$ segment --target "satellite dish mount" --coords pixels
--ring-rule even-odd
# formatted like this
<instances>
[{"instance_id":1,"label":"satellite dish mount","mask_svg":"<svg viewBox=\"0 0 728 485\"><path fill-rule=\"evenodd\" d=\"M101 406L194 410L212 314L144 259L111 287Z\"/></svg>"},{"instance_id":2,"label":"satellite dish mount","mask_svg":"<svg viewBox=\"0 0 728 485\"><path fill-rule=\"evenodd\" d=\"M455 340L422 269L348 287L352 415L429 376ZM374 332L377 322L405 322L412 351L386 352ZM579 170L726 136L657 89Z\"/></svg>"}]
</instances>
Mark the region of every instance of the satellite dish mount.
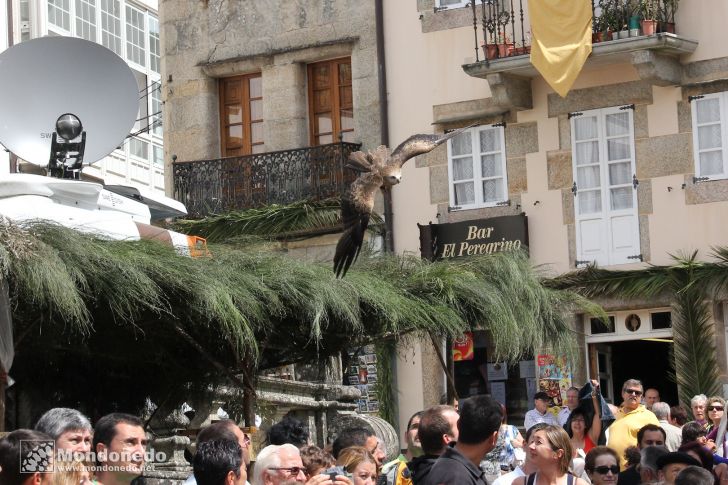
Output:
<instances>
[{"instance_id":1,"label":"satellite dish mount","mask_svg":"<svg viewBox=\"0 0 728 485\"><path fill-rule=\"evenodd\" d=\"M71 113L65 113L58 118L55 125L55 131L52 135L52 139L48 169L51 176L58 178L71 179L80 179L80 175L83 165L83 161L86 139L86 133L80 120L77 116Z\"/></svg>"}]
</instances>

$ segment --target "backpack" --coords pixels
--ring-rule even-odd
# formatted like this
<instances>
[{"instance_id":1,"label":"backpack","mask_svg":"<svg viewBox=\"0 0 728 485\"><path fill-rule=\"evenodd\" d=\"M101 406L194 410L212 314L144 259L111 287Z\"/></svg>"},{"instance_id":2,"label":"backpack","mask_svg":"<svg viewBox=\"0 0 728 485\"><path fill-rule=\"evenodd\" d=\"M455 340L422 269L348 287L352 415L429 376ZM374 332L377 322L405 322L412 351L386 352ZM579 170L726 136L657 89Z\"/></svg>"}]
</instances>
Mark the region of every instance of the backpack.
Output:
<instances>
[{"instance_id":1,"label":"backpack","mask_svg":"<svg viewBox=\"0 0 728 485\"><path fill-rule=\"evenodd\" d=\"M412 485L411 473L404 461L396 460L384 465L382 469L382 473L377 481L377 485Z\"/></svg>"}]
</instances>

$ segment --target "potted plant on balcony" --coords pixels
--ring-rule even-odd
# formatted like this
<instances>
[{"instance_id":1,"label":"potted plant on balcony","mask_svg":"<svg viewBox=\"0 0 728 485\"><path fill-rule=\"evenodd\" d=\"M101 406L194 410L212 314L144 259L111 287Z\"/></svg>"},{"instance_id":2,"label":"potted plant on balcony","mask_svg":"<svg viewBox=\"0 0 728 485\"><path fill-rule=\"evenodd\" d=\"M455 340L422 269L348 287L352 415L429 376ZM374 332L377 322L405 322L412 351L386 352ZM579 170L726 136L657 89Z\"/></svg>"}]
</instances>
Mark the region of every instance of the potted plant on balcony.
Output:
<instances>
[{"instance_id":1,"label":"potted plant on balcony","mask_svg":"<svg viewBox=\"0 0 728 485\"><path fill-rule=\"evenodd\" d=\"M640 6L638 0L625 0L625 11L628 24L629 32L629 37L635 37L640 35L640 21L639 8Z\"/></svg>"},{"instance_id":2,"label":"potted plant on balcony","mask_svg":"<svg viewBox=\"0 0 728 485\"><path fill-rule=\"evenodd\" d=\"M616 0L599 0L600 17L599 15L600 22L600 26L602 33L602 41L616 40L617 38L619 27L619 9L615 2Z\"/></svg>"},{"instance_id":3,"label":"potted plant on balcony","mask_svg":"<svg viewBox=\"0 0 728 485\"><path fill-rule=\"evenodd\" d=\"M499 33L498 36L497 47L498 53L498 57L501 58L507 57L513 54L515 47L514 43L512 43L509 37L504 33Z\"/></svg>"},{"instance_id":4,"label":"potted plant on balcony","mask_svg":"<svg viewBox=\"0 0 728 485\"><path fill-rule=\"evenodd\" d=\"M657 29L657 19L658 7L657 0L640 0L640 11L642 15L642 29L643 35L652 35L656 33Z\"/></svg>"},{"instance_id":5,"label":"potted plant on balcony","mask_svg":"<svg viewBox=\"0 0 728 485\"><path fill-rule=\"evenodd\" d=\"M674 34L675 32L675 16L678 6L679 0L662 0L662 6L659 13L662 24L662 31Z\"/></svg>"},{"instance_id":6,"label":"potted plant on balcony","mask_svg":"<svg viewBox=\"0 0 728 485\"><path fill-rule=\"evenodd\" d=\"M488 60L496 59L498 56L498 46L493 42L488 43L482 43L481 45L485 58Z\"/></svg>"}]
</instances>

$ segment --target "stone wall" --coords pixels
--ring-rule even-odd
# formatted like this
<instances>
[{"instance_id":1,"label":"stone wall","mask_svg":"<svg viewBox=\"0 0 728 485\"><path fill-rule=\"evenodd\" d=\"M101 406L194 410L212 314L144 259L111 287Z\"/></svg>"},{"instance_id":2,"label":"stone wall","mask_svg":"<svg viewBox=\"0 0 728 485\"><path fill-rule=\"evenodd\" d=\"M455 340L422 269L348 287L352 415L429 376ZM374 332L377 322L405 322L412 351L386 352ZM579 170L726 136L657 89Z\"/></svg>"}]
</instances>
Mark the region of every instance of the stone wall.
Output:
<instances>
[{"instance_id":1,"label":"stone wall","mask_svg":"<svg viewBox=\"0 0 728 485\"><path fill-rule=\"evenodd\" d=\"M175 154L180 161L220 157L218 78L257 72L261 72L263 89L264 137L267 151L309 146L306 64L346 56L351 56L355 131L357 140L367 149L379 145L380 128L374 0L361 1L305 0L297 2L262 0L251 2L161 0L159 7L162 50L162 78L163 84L165 161ZM170 169L166 186L172 187Z\"/></svg>"}]
</instances>

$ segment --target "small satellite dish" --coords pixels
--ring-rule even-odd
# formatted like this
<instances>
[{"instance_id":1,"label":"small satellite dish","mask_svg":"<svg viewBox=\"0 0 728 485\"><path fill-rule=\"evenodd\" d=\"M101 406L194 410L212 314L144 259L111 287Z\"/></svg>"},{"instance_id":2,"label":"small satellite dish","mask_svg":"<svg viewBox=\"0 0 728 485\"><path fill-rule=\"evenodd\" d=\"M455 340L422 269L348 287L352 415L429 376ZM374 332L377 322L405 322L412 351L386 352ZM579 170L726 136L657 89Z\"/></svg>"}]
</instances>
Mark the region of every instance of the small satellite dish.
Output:
<instances>
[{"instance_id":1,"label":"small satellite dish","mask_svg":"<svg viewBox=\"0 0 728 485\"><path fill-rule=\"evenodd\" d=\"M125 61L108 49L96 43L76 38L55 36L35 39L20 43L0 53L0 142L17 156L34 164L48 166L57 121L65 121L68 126L76 122L66 115L76 116L85 133L85 151L82 158L85 165L98 161L110 153L121 144L135 123L139 105L139 93L135 77Z\"/></svg>"}]
</instances>

